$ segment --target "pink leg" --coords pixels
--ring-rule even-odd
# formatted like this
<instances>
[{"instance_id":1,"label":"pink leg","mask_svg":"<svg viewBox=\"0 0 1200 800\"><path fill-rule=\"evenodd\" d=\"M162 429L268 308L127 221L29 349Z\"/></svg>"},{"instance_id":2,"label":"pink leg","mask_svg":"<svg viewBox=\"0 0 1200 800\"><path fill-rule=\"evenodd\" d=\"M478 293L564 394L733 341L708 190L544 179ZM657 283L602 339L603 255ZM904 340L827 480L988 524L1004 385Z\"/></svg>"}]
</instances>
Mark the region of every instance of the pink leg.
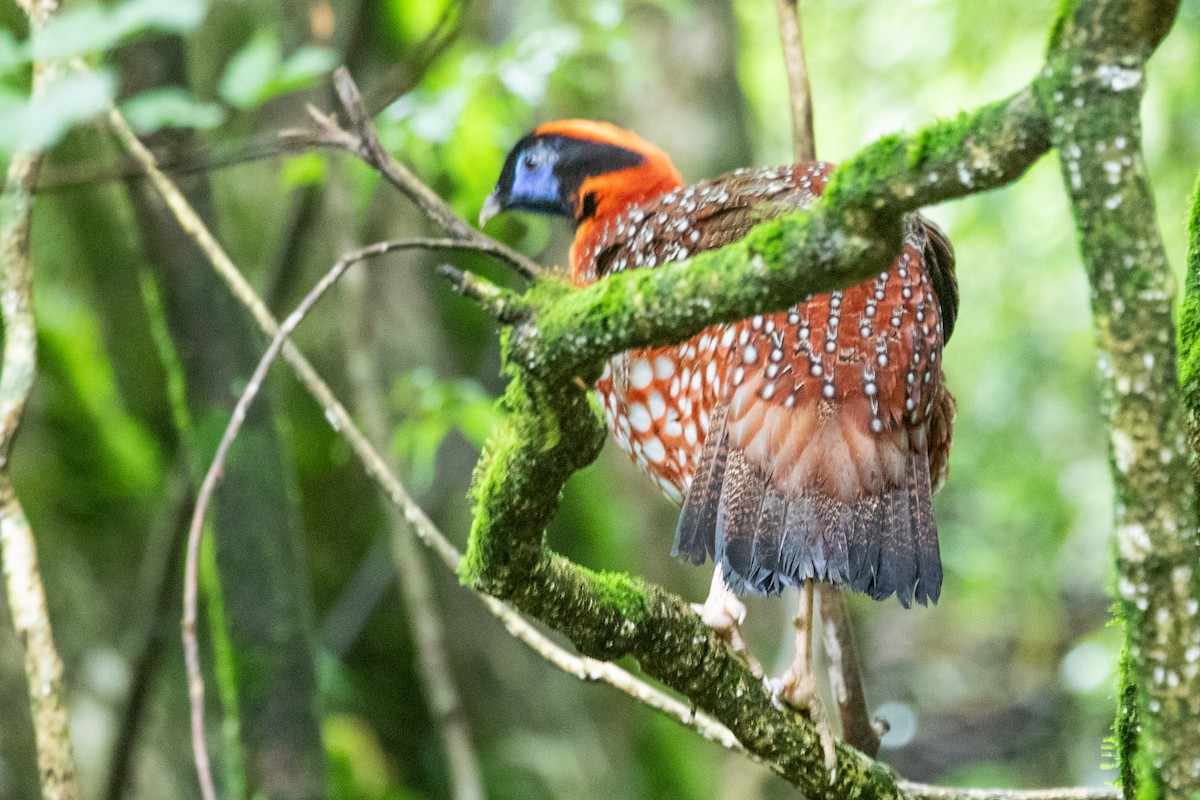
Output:
<instances>
[{"instance_id":1,"label":"pink leg","mask_svg":"<svg viewBox=\"0 0 1200 800\"><path fill-rule=\"evenodd\" d=\"M809 580L801 589L800 602L793 624L796 630L795 660L782 676L764 681L778 707L785 704L802 712L811 719L819 734L827 767L830 771L832 780L836 763L835 739L817 689L816 679L812 664L813 608L814 584Z\"/></svg>"},{"instance_id":2,"label":"pink leg","mask_svg":"<svg viewBox=\"0 0 1200 800\"><path fill-rule=\"evenodd\" d=\"M711 628L730 645L733 650L745 659L748 667L757 678L764 674L761 665L748 650L739 626L745 620L746 608L734 592L727 587L723 579L722 568L719 564L715 566L709 593L703 604L693 604L692 608L701 618L706 625Z\"/></svg>"}]
</instances>

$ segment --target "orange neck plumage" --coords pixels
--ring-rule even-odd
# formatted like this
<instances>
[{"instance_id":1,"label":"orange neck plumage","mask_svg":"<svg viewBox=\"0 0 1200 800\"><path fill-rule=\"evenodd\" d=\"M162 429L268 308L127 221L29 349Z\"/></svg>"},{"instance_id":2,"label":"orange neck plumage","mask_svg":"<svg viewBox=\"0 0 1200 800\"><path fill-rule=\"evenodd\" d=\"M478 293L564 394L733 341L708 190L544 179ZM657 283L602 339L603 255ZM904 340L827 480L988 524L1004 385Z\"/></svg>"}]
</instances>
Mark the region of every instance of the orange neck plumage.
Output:
<instances>
[{"instance_id":1,"label":"orange neck plumage","mask_svg":"<svg viewBox=\"0 0 1200 800\"><path fill-rule=\"evenodd\" d=\"M576 218L579 225L570 251L571 279L577 285L585 282L583 275L583 256L607 223L629 208L646 202L683 186L682 177L666 153L630 132L605 123L583 120L565 120L542 125L535 134L555 134L613 144L643 155L644 161L637 166L588 177L581 183L577 198Z\"/></svg>"}]
</instances>

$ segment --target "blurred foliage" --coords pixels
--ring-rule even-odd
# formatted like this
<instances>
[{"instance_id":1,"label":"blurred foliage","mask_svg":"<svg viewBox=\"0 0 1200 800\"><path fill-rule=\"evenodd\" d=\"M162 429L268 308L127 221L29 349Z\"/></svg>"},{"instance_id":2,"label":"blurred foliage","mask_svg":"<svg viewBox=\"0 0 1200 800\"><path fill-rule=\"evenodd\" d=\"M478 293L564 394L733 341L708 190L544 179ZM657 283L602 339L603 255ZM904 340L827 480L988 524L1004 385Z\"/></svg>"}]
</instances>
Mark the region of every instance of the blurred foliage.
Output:
<instances>
[{"instance_id":1,"label":"blurred foliage","mask_svg":"<svg viewBox=\"0 0 1200 800\"><path fill-rule=\"evenodd\" d=\"M55 16L36 38L19 41L13 31L0 28L0 112L7 124L0 126L0 155L6 156L19 147L44 149L57 143L73 125L96 116L116 99L117 85L116 75L103 61L103 56L121 43L142 34L189 33L195 30L207 12L206 0L126 0L109 8L94 4L72 7ZM137 98L133 117L144 132L167 124L212 128L218 121L214 108L201 104L184 91L177 91L168 96L150 95ZM31 99L28 90L28 69L33 58L67 60L84 57L92 61L90 72L69 74L50 84L43 95Z\"/></svg>"},{"instance_id":2,"label":"blurred foliage","mask_svg":"<svg viewBox=\"0 0 1200 800\"><path fill-rule=\"evenodd\" d=\"M234 107L245 110L259 106L268 99L312 84L317 77L329 71L339 63L338 55L329 49L309 46L298 48L285 60L282 54L282 44L277 33L266 28L255 33L248 43L230 59L218 87L221 97Z\"/></svg>"},{"instance_id":3,"label":"blurred foliage","mask_svg":"<svg viewBox=\"0 0 1200 800\"><path fill-rule=\"evenodd\" d=\"M101 5L69 4L55 34L31 44L16 9L0 10L0 149L57 142L43 179L119 169L120 158L94 128L71 129L123 93L119 55L133 38L184 33L191 82L121 101L140 129L191 126L215 156L246 151L305 120L304 103L333 107L319 71L345 60L368 93L381 97L383 141L468 219L474 219L510 145L541 120L597 116L636 129L671 153L689 180L788 159L789 122L772 0L473 0L469 2L310 0L277 4L214 0L124 0ZM1055 161L1047 157L1014 187L930 210L957 246L962 310L945 364L960 406L949 483L936 500L947 577L940 606L912 611L854 598L869 699L896 723L881 756L914 780L1028 786L1101 782L1113 778L1101 745L1112 721L1119 631L1108 626L1111 503L1085 284ZM197 796L187 743L185 687L174 629L178 601L156 610L152 594L182 504L172 474L180 449L138 277L148 258L123 183L97 183L40 195L33 240L43 361L13 465L36 533L72 702L74 734L88 796L99 796L138 657L156 624L170 630L134 755L127 797ZM313 403L283 371L271 387L296 481L319 646L331 796L339 800L447 798L447 776L382 538L387 520L375 491ZM792 797L778 780L612 692L560 674L512 639L447 572L434 574L456 682L492 799ZM1038 2L811 0L803 3L821 157L836 162L880 134L948 115L1019 89L1037 70L1056 6ZM390 384L378 388L394 423L391 445L421 503L460 545L469 523L464 497L479 444L495 417L490 400L502 389L493 324L433 277L433 256L410 255L369 267L373 352ZM366 169L339 155L241 162L205 173L215 199L214 229L281 316L349 245L429 231L429 224ZM551 537L555 548L591 567L628 570L699 600L709 575L668 557L676 511L611 448L569 484ZM1200 0L1185 0L1175 29L1151 63L1144 106L1146 151L1170 259L1182 270L1184 210L1200 159ZM33 797L37 786L17 643L0 621L0 797ZM336 297L326 300L295 337L345 399L351 396L346 324ZM488 230L549 264L563 264L572 232L554 221L507 214ZM768 665L787 659L788 599L750 601L749 639ZM36 52L83 55L95 72L63 82L40 105L28 102L29 57ZM464 257L462 264L508 281L495 267Z\"/></svg>"},{"instance_id":4,"label":"blurred foliage","mask_svg":"<svg viewBox=\"0 0 1200 800\"><path fill-rule=\"evenodd\" d=\"M434 478L437 452L450 431L458 431L474 448L481 449L498 419L499 412L494 399L472 380L438 381L429 368L419 367L399 377L392 390L393 406L401 422L396 428L392 441L393 449L410 471L412 488L423 492L430 488Z\"/></svg>"}]
</instances>

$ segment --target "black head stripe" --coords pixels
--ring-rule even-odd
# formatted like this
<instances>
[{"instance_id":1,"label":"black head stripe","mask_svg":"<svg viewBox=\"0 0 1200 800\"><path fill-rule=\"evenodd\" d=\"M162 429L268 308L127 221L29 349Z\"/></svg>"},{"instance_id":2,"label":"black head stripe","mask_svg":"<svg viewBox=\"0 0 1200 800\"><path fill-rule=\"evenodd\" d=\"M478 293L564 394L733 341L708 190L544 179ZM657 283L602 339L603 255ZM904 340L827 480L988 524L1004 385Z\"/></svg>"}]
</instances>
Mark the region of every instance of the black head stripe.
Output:
<instances>
[{"instance_id":1,"label":"black head stripe","mask_svg":"<svg viewBox=\"0 0 1200 800\"><path fill-rule=\"evenodd\" d=\"M634 150L602 142L556 134L537 135L530 134L519 141L509 154L497 184L497 196L505 207L542 213L561 214L575 219L579 210L579 191L582 184L588 178L636 166L644 162L644 156ZM534 163L549 159L554 160L553 172L558 184L558 201L552 204L542 201L533 203L512 193L517 178L518 166L525 158ZM582 216L587 217L588 205L585 198ZM595 211L595 197L591 204L591 213Z\"/></svg>"},{"instance_id":2,"label":"black head stripe","mask_svg":"<svg viewBox=\"0 0 1200 800\"><path fill-rule=\"evenodd\" d=\"M620 146L589 140L557 136L555 144L560 153L559 167L556 171L564 187L571 187L573 197L585 179L637 166L644 162L644 155Z\"/></svg>"}]
</instances>

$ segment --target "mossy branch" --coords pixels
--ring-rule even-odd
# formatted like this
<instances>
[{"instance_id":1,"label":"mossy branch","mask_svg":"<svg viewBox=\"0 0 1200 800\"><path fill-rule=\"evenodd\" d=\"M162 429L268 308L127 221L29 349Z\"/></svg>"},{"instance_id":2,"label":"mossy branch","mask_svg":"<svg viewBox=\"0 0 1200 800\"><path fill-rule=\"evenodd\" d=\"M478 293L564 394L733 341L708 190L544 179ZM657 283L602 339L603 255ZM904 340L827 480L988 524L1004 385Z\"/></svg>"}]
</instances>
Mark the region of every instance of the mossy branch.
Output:
<instances>
[{"instance_id":1,"label":"mossy branch","mask_svg":"<svg viewBox=\"0 0 1200 800\"><path fill-rule=\"evenodd\" d=\"M1067 2L1045 69L1026 91L911 135L882 138L839 167L813 208L764 223L736 244L653 270L624 271L580 291L543 279L524 296L532 315L504 332L508 417L488 446L475 476L475 520L462 578L561 630L585 653L610 659L632 654L646 671L724 722L747 748L811 797L890 796L920 789L897 786L885 769L849 748L838 747L836 779L827 781L816 733L806 721L776 708L739 659L702 625L679 598L624 575L596 574L548 550L543 536L567 476L595 458L605 433L586 391L606 358L630 348L678 342L713 324L784 309L806 295L850 286L885 269L898 248L904 215L927 205L1002 186L1016 179L1054 143L1063 149L1065 175L1077 208L1084 254L1096 291L1095 309L1106 376L1124 398L1110 404L1119 495L1123 577L1138 577L1130 611L1131 657L1140 681L1178 684L1185 655L1150 619L1166 608L1172 630L1191 630L1174 612L1195 596L1190 569L1182 582L1177 557L1188 552L1194 513L1190 484L1178 478L1184 457L1174 381L1169 286L1138 149L1138 100L1142 66L1171 25L1176 3ZM1155 759L1180 758L1175 768L1153 767L1149 785L1184 786L1183 772L1191 768L1182 717L1191 701L1150 691L1142 701L1155 716L1150 737L1163 736L1167 718L1180 726L1155 746ZM1114 220L1112 193L1119 183L1130 220ZM1135 560L1123 548L1141 544L1140 532L1153 544ZM1164 564L1175 583L1162 581ZM1121 166L1114 182L1110 160Z\"/></svg>"},{"instance_id":2,"label":"mossy branch","mask_svg":"<svg viewBox=\"0 0 1200 800\"><path fill-rule=\"evenodd\" d=\"M633 270L616 274L577 292L545 281L527 296L530 304L542 307L529 321L514 328L512 344L513 363L540 380L551 381L577 375L590 381L606 358L630 348L679 342L714 323L736 321L756 314L781 310L810 294L848 287L884 270L900 248L903 216L924 206L1002 186L1016 179L1049 148L1049 122L1028 88L1011 97L948 121L937 122L914 134L889 136L877 141L837 168L824 194L810 210L782 216L755 227L747 237L724 248L650 270Z\"/></svg>"}]
</instances>

